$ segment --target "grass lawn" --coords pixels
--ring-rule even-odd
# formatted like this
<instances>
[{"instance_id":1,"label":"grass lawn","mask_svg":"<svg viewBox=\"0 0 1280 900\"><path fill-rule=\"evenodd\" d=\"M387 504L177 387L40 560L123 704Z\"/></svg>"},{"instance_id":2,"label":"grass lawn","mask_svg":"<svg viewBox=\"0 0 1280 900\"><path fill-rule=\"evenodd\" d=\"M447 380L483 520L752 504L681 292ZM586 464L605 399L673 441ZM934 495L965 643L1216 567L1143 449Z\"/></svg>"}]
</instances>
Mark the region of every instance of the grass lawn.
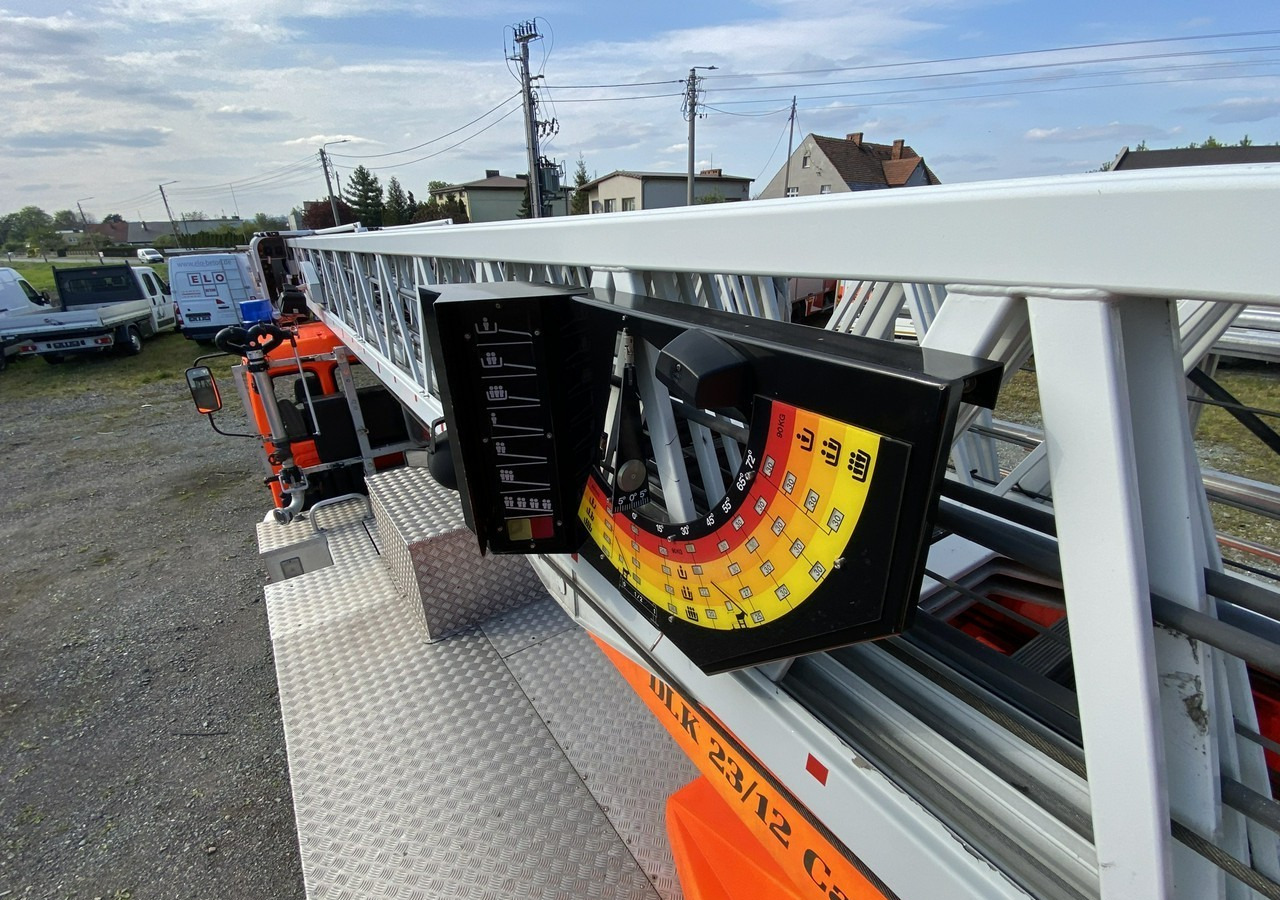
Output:
<instances>
[{"instance_id":1,"label":"grass lawn","mask_svg":"<svg viewBox=\"0 0 1280 900\"><path fill-rule=\"evenodd\" d=\"M51 258L48 263L42 260L14 259L11 263L0 257L0 265L13 268L20 274L38 291L49 291L52 296L56 297L53 273L54 268L82 267L101 264L95 259L67 258ZM167 263L150 265L163 279L168 280ZM138 264L137 259L121 258L108 258L106 265L123 263Z\"/></svg>"},{"instance_id":2,"label":"grass lawn","mask_svg":"<svg viewBox=\"0 0 1280 900\"><path fill-rule=\"evenodd\" d=\"M7 397L53 396L67 391L90 390L120 393L148 384L169 381L186 390L185 371L197 356L217 352L211 347L205 347L172 331L144 340L142 352L136 356L122 356L111 353L71 354L61 364L51 365L37 357L12 357L7 369L0 373L0 403ZM239 358L219 356L207 362L219 379L229 385L229 369Z\"/></svg>"},{"instance_id":3,"label":"grass lawn","mask_svg":"<svg viewBox=\"0 0 1280 900\"><path fill-rule=\"evenodd\" d=\"M1280 486L1280 457L1247 430L1227 410L1205 404L1195 434L1195 446L1201 465L1207 468ZM1215 377L1242 405L1280 412L1280 366L1244 363L1220 367ZM1280 522L1257 514L1214 503L1210 507L1216 526L1221 532L1280 549ZM1025 369L1018 373L1002 391L995 413L996 417L1021 424L1040 426L1041 421L1035 374ZM1224 550L1229 557L1255 565L1259 559ZM1280 431L1280 418L1263 416L1262 421Z\"/></svg>"}]
</instances>

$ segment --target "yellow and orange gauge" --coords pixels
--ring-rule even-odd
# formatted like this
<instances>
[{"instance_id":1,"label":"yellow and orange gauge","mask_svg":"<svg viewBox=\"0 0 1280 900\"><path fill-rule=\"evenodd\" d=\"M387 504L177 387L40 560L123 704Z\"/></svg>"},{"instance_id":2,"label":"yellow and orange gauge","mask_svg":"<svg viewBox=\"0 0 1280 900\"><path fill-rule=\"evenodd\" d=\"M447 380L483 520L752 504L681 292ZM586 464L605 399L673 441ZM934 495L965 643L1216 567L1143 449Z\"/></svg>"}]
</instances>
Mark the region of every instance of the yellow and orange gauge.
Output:
<instances>
[{"instance_id":1,"label":"yellow and orange gauge","mask_svg":"<svg viewBox=\"0 0 1280 900\"><path fill-rule=\"evenodd\" d=\"M729 491L705 517L691 522L665 523L648 520L642 510L611 510L607 489L598 474L588 479L578 514L593 543L632 589L659 610L701 628L725 631L751 628L778 620L805 602L842 563L846 545L864 510L882 445L882 436L853 425L777 401L757 397L751 438Z\"/></svg>"}]
</instances>

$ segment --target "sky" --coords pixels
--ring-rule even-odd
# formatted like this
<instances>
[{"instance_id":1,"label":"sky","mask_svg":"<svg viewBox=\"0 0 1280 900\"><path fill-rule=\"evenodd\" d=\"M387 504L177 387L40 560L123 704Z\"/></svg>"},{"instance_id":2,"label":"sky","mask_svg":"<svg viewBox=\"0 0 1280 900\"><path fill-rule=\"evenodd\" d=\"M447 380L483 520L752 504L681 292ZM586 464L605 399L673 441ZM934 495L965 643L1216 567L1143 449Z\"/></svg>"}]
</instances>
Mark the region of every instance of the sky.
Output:
<instances>
[{"instance_id":1,"label":"sky","mask_svg":"<svg viewBox=\"0 0 1280 900\"><path fill-rule=\"evenodd\" d=\"M1155 149L1205 141L1280 143L1280 3L1270 0L1207 3L1200 0L784 0L623 3L547 0L540 5L471 0L0 0L0 215L33 204L49 212L81 206L91 222L115 212L129 219L163 219L162 182L175 214L277 215L327 194L317 151L326 143L342 180L363 163L386 185L392 176L422 200L432 179L456 183L528 170L512 26L532 20L541 38L528 43L541 119L549 121L543 154L562 162L570 179L580 157L592 177L620 169L684 172L688 153L682 94L690 67L703 65L695 145L697 166L753 178L758 192L785 162L792 96L796 101L795 137L863 132L869 142L907 141L944 183L1076 173L1098 168L1126 145Z\"/></svg>"}]
</instances>

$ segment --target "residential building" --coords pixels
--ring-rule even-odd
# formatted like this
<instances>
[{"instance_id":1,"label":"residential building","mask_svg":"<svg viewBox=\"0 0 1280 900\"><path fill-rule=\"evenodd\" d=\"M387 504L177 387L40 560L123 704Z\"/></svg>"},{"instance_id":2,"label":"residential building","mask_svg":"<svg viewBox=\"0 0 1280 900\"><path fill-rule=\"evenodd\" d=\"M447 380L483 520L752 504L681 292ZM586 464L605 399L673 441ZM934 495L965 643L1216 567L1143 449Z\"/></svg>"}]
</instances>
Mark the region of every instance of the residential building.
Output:
<instances>
[{"instance_id":1,"label":"residential building","mask_svg":"<svg viewBox=\"0 0 1280 900\"><path fill-rule=\"evenodd\" d=\"M627 211L685 206L687 197L687 175L679 173L630 171L619 170L586 183L581 189L588 193L590 213ZM724 175L721 169L708 169L699 173L695 180L695 201L713 199L728 201L748 200L752 178Z\"/></svg>"},{"instance_id":2,"label":"residential building","mask_svg":"<svg viewBox=\"0 0 1280 900\"><path fill-rule=\"evenodd\" d=\"M486 170L486 178L465 183L450 185L430 191L431 197L441 204L454 198L463 204L470 222L486 222L517 219L521 208L524 203L527 186L527 177L502 176L498 170Z\"/></svg>"},{"instance_id":3,"label":"residential building","mask_svg":"<svg viewBox=\"0 0 1280 900\"><path fill-rule=\"evenodd\" d=\"M757 199L772 199L787 196L806 196L922 185L935 185L941 183L916 151L899 139L888 145L864 141L862 131L839 138L808 134L802 139L790 158L759 194Z\"/></svg>"},{"instance_id":4,"label":"residential building","mask_svg":"<svg viewBox=\"0 0 1280 900\"><path fill-rule=\"evenodd\" d=\"M1122 148L1111 164L1110 171L1174 167L1274 162L1280 162L1280 145L1264 146L1235 146L1184 148L1157 150L1130 150L1127 146Z\"/></svg>"}]
</instances>

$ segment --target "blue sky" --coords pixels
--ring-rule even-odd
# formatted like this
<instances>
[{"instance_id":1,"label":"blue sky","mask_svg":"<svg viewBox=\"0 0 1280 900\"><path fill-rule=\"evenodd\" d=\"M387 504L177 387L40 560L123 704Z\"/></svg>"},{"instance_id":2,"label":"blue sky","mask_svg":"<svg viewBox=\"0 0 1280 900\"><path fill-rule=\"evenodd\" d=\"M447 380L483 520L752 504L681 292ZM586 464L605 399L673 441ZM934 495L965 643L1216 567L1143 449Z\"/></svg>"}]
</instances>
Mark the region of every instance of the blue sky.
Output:
<instances>
[{"instance_id":1,"label":"blue sky","mask_svg":"<svg viewBox=\"0 0 1280 900\"><path fill-rule=\"evenodd\" d=\"M50 211L82 205L90 216L163 217L157 184L165 182L175 210L225 214L280 213L325 193L316 150L328 141L342 177L361 162L425 198L428 180L468 181L493 168L512 175L527 170L516 82L505 60L512 24L536 16L543 39L530 45L545 117L557 120L559 132L543 148L571 172L580 154L592 175L619 169L684 171L687 149L679 92L690 65L718 67L704 81L707 117L697 122L697 163L766 182L784 162L790 96L798 96L797 135L862 133L871 141L907 140L945 183L1081 172L1102 165L1124 145L1175 146L1206 139L1280 143L1280 4L1267 0L1234 3L1013 0L867 0L607 4L556 0L534 7L490 0L462 4L429 0L24 0L0 4L0 215L32 203ZM456 135L398 154L457 129Z\"/></svg>"}]
</instances>

